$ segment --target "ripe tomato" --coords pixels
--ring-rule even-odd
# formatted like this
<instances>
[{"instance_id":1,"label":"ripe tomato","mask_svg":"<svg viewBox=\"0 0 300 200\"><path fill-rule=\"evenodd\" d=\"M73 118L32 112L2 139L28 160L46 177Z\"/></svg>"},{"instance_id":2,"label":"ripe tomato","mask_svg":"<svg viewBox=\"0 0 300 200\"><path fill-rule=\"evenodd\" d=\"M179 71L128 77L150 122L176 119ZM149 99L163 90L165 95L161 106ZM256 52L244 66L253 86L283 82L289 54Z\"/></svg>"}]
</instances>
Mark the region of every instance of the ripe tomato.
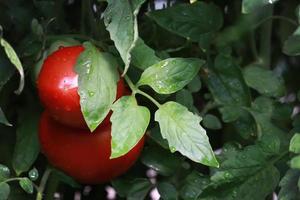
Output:
<instances>
[{"instance_id":1,"label":"ripe tomato","mask_svg":"<svg viewBox=\"0 0 300 200\"><path fill-rule=\"evenodd\" d=\"M134 163L137 159L144 145L144 138L142 138L132 150L123 156L115 159L109 159L111 152L111 124L105 125L101 124L92 134L88 130L72 128L61 124L52 119L47 112L44 112L41 118L39 128L39 137L42 151L51 163L55 166L82 183L89 184L93 184L102 183L110 180L115 177L120 175L128 170Z\"/></svg>"},{"instance_id":2,"label":"ripe tomato","mask_svg":"<svg viewBox=\"0 0 300 200\"><path fill-rule=\"evenodd\" d=\"M46 59L38 76L37 85L40 98L45 107L54 119L66 125L79 128L87 128L87 126L82 115L80 105L80 98L77 91L78 89L78 75L74 69L77 59L80 54L85 48L82 46L73 46L71 47L65 47L61 48L50 55ZM117 98L123 96L125 86L123 79L120 79L117 86ZM109 123L110 113L102 123Z\"/></svg>"}]
</instances>

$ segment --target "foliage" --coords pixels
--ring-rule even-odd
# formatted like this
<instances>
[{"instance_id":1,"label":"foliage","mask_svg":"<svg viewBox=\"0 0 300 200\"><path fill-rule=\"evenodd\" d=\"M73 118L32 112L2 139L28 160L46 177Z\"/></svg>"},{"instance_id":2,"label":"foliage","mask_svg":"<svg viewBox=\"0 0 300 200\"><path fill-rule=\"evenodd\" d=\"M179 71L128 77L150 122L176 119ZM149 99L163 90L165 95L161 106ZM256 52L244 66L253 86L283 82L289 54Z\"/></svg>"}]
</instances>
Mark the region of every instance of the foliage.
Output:
<instances>
[{"instance_id":1,"label":"foliage","mask_svg":"<svg viewBox=\"0 0 300 200\"><path fill-rule=\"evenodd\" d=\"M236 199L255 200L270 199L276 194L280 200L300 200L300 116L299 112L300 90L299 86L300 46L300 3L295 0L226 0L222 1L172 0L94 0L76 1L53 0L15 1L2 0L0 4L0 177L0 199L34 199L52 199L56 191L67 199L72 199L75 192L82 190L85 199L105 198L108 184L116 190L118 199L146 199L157 190L162 199L207 200ZM129 152L146 133L147 141L140 160L124 175L102 185L92 186L89 192L69 176L49 165L40 151L38 139L38 120L43 107L39 101L36 89L36 80L45 58L61 46L69 46L83 44L85 48L76 63L76 71L78 75L80 102L82 113L92 133L110 112L112 127L111 158L117 158ZM115 101L119 73L124 77L131 93Z\"/></svg>"}]
</instances>

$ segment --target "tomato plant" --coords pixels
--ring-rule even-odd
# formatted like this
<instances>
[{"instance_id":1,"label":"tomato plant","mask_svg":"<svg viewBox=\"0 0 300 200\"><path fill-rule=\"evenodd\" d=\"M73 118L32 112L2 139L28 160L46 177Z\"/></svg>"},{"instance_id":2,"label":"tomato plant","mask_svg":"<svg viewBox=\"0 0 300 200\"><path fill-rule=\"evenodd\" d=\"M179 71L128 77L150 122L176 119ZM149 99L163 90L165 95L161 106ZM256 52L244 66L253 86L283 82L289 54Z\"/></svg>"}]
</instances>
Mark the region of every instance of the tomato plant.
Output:
<instances>
[{"instance_id":1,"label":"tomato plant","mask_svg":"<svg viewBox=\"0 0 300 200\"><path fill-rule=\"evenodd\" d=\"M300 200L299 182L300 178L300 118L299 110L300 100L299 73L300 59L299 25L300 19L299 0L204 0L97 0L73 1L56 0L13 1L1 0L0 6L0 199L97 199L230 200Z\"/></svg>"}]
</instances>

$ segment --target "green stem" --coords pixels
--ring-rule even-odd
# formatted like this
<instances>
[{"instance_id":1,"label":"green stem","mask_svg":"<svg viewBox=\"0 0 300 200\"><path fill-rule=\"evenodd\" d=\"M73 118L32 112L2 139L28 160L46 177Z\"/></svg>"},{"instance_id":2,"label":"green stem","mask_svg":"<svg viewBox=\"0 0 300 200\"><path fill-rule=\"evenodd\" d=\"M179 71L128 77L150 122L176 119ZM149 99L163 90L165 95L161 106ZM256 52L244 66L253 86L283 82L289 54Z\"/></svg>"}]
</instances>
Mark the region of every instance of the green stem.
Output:
<instances>
[{"instance_id":1,"label":"green stem","mask_svg":"<svg viewBox=\"0 0 300 200\"><path fill-rule=\"evenodd\" d=\"M22 177L17 177L13 178L10 178L5 180L1 182L0 183L6 183L14 181L19 181L23 179Z\"/></svg>"},{"instance_id":2,"label":"green stem","mask_svg":"<svg viewBox=\"0 0 300 200\"><path fill-rule=\"evenodd\" d=\"M135 95L136 94L138 89L137 88L133 83L130 78L126 75L124 77L128 85L132 91L133 95Z\"/></svg>"},{"instance_id":3,"label":"green stem","mask_svg":"<svg viewBox=\"0 0 300 200\"><path fill-rule=\"evenodd\" d=\"M146 93L138 89L136 92L137 93L142 95L147 98L151 101L159 108L161 107L161 104L149 95Z\"/></svg>"},{"instance_id":4,"label":"green stem","mask_svg":"<svg viewBox=\"0 0 300 200\"><path fill-rule=\"evenodd\" d=\"M276 19L285 21L297 27L298 25L299 24L295 21L287 17L281 16L271 16L267 17L255 25L255 28L259 28L258 27L266 22L270 21L268 20L272 20Z\"/></svg>"},{"instance_id":5,"label":"green stem","mask_svg":"<svg viewBox=\"0 0 300 200\"><path fill-rule=\"evenodd\" d=\"M36 200L42 200L44 190L48 179L52 171L52 169L48 168L44 173L39 186L36 198Z\"/></svg>"},{"instance_id":6,"label":"green stem","mask_svg":"<svg viewBox=\"0 0 300 200\"><path fill-rule=\"evenodd\" d=\"M253 55L255 60L259 60L259 56L258 54L257 47L255 39L255 35L254 31L251 31L250 36L250 44Z\"/></svg>"},{"instance_id":7,"label":"green stem","mask_svg":"<svg viewBox=\"0 0 300 200\"><path fill-rule=\"evenodd\" d=\"M262 60L263 65L268 69L270 68L271 60L271 45L272 27L272 20L271 20L269 21L268 21L263 25L261 29L260 46L260 51L259 53ZM268 17L272 17L273 13L273 6L268 6L270 7L266 8L266 14Z\"/></svg>"},{"instance_id":8,"label":"green stem","mask_svg":"<svg viewBox=\"0 0 300 200\"><path fill-rule=\"evenodd\" d=\"M218 105L214 102L208 102L204 107L200 113L201 116L203 116L209 111L212 109L216 108Z\"/></svg>"}]
</instances>

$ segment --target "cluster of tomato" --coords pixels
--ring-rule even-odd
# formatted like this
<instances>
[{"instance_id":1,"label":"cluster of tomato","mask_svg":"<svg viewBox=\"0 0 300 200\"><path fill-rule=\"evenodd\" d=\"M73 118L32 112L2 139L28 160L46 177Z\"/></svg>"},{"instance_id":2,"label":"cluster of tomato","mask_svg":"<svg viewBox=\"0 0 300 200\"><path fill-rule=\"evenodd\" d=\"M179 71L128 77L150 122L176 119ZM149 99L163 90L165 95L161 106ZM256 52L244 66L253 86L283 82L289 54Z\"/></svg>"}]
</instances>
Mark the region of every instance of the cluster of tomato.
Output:
<instances>
[{"instance_id":1,"label":"cluster of tomato","mask_svg":"<svg viewBox=\"0 0 300 200\"><path fill-rule=\"evenodd\" d=\"M62 47L48 56L44 62L37 80L38 90L41 102L45 105L45 110L40 120L39 131L39 137L42 151L51 164L73 177L78 181L82 183L95 184L107 181L127 171L134 163L137 159L144 145L144 139L141 140L133 149L123 156L115 159L110 159L111 149L111 130L110 113L94 132L91 133L88 129L82 114L80 106L80 98L78 94L78 76L74 69L78 56L84 51L84 47L80 46ZM125 86L123 79L120 78L117 87L117 99L129 93L128 89Z\"/></svg>"}]
</instances>

